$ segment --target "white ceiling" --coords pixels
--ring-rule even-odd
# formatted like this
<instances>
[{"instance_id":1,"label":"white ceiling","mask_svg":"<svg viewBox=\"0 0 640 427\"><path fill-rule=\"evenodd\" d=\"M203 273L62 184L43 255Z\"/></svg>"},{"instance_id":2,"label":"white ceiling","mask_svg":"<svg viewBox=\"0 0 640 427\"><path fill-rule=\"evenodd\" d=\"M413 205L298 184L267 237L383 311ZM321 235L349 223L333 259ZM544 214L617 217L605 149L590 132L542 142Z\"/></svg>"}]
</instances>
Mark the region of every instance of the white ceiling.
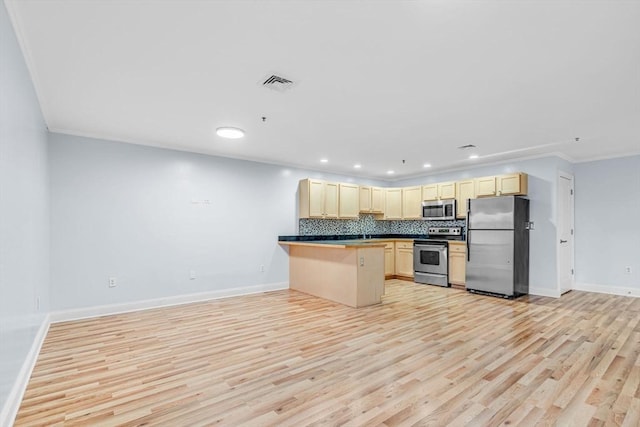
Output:
<instances>
[{"instance_id":1,"label":"white ceiling","mask_svg":"<svg viewBox=\"0 0 640 427\"><path fill-rule=\"evenodd\" d=\"M26 58L49 130L59 132L383 179L397 179L425 173L424 162L432 163L431 172L469 166L469 152L456 147L474 143L480 164L553 152L575 161L640 153L640 1L597 0L515 1L367 1L5 0ZM283 93L260 86L263 79L273 73L295 81L294 87ZM248 132L243 140L223 140L213 133L218 126L237 126Z\"/></svg>"}]
</instances>

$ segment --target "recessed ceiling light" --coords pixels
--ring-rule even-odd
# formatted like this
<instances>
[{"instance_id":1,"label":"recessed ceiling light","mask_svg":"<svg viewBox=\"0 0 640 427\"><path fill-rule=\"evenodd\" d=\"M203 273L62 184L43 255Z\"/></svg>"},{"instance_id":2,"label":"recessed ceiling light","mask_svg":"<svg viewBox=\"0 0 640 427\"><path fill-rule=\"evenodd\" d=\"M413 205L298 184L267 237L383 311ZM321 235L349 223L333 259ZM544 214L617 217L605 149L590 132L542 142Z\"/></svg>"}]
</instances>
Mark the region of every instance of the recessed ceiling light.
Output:
<instances>
[{"instance_id":1,"label":"recessed ceiling light","mask_svg":"<svg viewBox=\"0 0 640 427\"><path fill-rule=\"evenodd\" d=\"M427 163L426 163L422 166L425 168L430 168L431 166L431 164Z\"/></svg>"},{"instance_id":2,"label":"recessed ceiling light","mask_svg":"<svg viewBox=\"0 0 640 427\"><path fill-rule=\"evenodd\" d=\"M363 166L360 164L354 164L353 168L354 167L355 169L359 169Z\"/></svg>"},{"instance_id":3,"label":"recessed ceiling light","mask_svg":"<svg viewBox=\"0 0 640 427\"><path fill-rule=\"evenodd\" d=\"M391 175L395 173L393 170L389 170L388 169L387 174Z\"/></svg>"},{"instance_id":4,"label":"recessed ceiling light","mask_svg":"<svg viewBox=\"0 0 640 427\"><path fill-rule=\"evenodd\" d=\"M470 155L469 158L470 159L476 159L480 156L476 154L472 154L474 155Z\"/></svg>"},{"instance_id":5,"label":"recessed ceiling light","mask_svg":"<svg viewBox=\"0 0 640 427\"><path fill-rule=\"evenodd\" d=\"M328 163L328 159L324 158L323 158L319 160L321 161L319 162L324 163Z\"/></svg>"},{"instance_id":6,"label":"recessed ceiling light","mask_svg":"<svg viewBox=\"0 0 640 427\"><path fill-rule=\"evenodd\" d=\"M232 139L238 139L243 137L245 133L244 130L238 128L230 127L220 127L216 129L216 134L219 136L223 138Z\"/></svg>"}]
</instances>

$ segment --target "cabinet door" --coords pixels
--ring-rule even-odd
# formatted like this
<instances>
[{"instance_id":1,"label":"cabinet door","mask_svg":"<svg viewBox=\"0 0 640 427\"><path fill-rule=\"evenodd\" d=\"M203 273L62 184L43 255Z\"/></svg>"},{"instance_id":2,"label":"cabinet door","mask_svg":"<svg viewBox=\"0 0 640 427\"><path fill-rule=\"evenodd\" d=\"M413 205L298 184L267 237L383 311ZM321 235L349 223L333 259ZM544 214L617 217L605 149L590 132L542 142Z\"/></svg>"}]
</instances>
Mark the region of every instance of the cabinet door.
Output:
<instances>
[{"instance_id":1,"label":"cabinet door","mask_svg":"<svg viewBox=\"0 0 640 427\"><path fill-rule=\"evenodd\" d=\"M396 242L395 270L396 270L395 274L400 276L409 277L414 277L413 262L413 247L412 243L404 242Z\"/></svg>"},{"instance_id":2,"label":"cabinet door","mask_svg":"<svg viewBox=\"0 0 640 427\"><path fill-rule=\"evenodd\" d=\"M378 187L371 187L371 212L376 213L383 213L384 211L385 198L384 197L385 194L383 189Z\"/></svg>"},{"instance_id":3,"label":"cabinet door","mask_svg":"<svg viewBox=\"0 0 640 427\"><path fill-rule=\"evenodd\" d=\"M467 210L467 200L475 198L475 185L474 180L468 180L456 182L456 189L457 211L456 218L466 218Z\"/></svg>"},{"instance_id":4,"label":"cabinet door","mask_svg":"<svg viewBox=\"0 0 640 427\"><path fill-rule=\"evenodd\" d=\"M359 218L359 185L351 184L339 183L339 218Z\"/></svg>"},{"instance_id":5,"label":"cabinet door","mask_svg":"<svg viewBox=\"0 0 640 427\"><path fill-rule=\"evenodd\" d=\"M387 242L384 250L385 258L385 276L390 276L395 275L395 242Z\"/></svg>"},{"instance_id":6,"label":"cabinet door","mask_svg":"<svg viewBox=\"0 0 640 427\"><path fill-rule=\"evenodd\" d=\"M373 188L366 186L359 186L359 198L360 212L367 213L371 212L372 208L371 204L372 200L372 194Z\"/></svg>"},{"instance_id":7,"label":"cabinet door","mask_svg":"<svg viewBox=\"0 0 640 427\"><path fill-rule=\"evenodd\" d=\"M429 184L431 185L426 185L422 186L422 200L427 201L438 200L438 185L436 184Z\"/></svg>"},{"instance_id":8,"label":"cabinet door","mask_svg":"<svg viewBox=\"0 0 640 427\"><path fill-rule=\"evenodd\" d=\"M339 187L337 183L327 182L326 181L324 191L325 191L324 204L324 210L325 218L338 218L339 211L339 203L338 205L339 197Z\"/></svg>"},{"instance_id":9,"label":"cabinet door","mask_svg":"<svg viewBox=\"0 0 640 427\"><path fill-rule=\"evenodd\" d=\"M523 173L514 173L516 174L501 175L496 177L497 184L497 195L526 195L528 190L528 175Z\"/></svg>"},{"instance_id":10,"label":"cabinet door","mask_svg":"<svg viewBox=\"0 0 640 427\"><path fill-rule=\"evenodd\" d=\"M324 217L325 186L325 182L318 180L310 180L308 181L309 185L309 217L314 218L320 218Z\"/></svg>"},{"instance_id":11,"label":"cabinet door","mask_svg":"<svg viewBox=\"0 0 640 427\"><path fill-rule=\"evenodd\" d=\"M386 188L385 203L385 219L396 220L402 219L402 188Z\"/></svg>"},{"instance_id":12,"label":"cabinet door","mask_svg":"<svg viewBox=\"0 0 640 427\"><path fill-rule=\"evenodd\" d=\"M422 216L422 208L421 201L422 189L419 185L415 187L408 187L402 189L402 219L420 219Z\"/></svg>"},{"instance_id":13,"label":"cabinet door","mask_svg":"<svg viewBox=\"0 0 640 427\"><path fill-rule=\"evenodd\" d=\"M475 193L476 197L492 196L496 196L496 179L494 175L489 177L475 178Z\"/></svg>"},{"instance_id":14,"label":"cabinet door","mask_svg":"<svg viewBox=\"0 0 640 427\"><path fill-rule=\"evenodd\" d=\"M462 244L449 244L449 282L453 284L463 285L465 284L466 254L466 247Z\"/></svg>"},{"instance_id":15,"label":"cabinet door","mask_svg":"<svg viewBox=\"0 0 640 427\"><path fill-rule=\"evenodd\" d=\"M440 199L454 199L456 196L456 189L455 182L446 182L444 183L439 183L438 186L438 195Z\"/></svg>"}]
</instances>

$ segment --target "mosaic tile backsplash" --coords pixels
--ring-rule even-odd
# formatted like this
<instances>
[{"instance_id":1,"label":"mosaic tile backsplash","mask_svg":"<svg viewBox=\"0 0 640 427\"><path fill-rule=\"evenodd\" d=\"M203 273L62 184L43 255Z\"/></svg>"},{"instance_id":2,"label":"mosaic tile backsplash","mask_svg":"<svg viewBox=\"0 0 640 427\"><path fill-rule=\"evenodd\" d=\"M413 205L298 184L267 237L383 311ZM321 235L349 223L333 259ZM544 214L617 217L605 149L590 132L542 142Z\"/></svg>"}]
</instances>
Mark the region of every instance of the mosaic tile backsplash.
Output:
<instances>
[{"instance_id":1,"label":"mosaic tile backsplash","mask_svg":"<svg viewBox=\"0 0 640 427\"><path fill-rule=\"evenodd\" d=\"M373 215L361 215L358 219L338 220L333 219L329 220L321 219L299 219L299 235L336 235L369 234L428 234L428 228L435 226L456 226L465 227L465 220L441 221L409 220L385 221L387 220L376 220Z\"/></svg>"}]
</instances>

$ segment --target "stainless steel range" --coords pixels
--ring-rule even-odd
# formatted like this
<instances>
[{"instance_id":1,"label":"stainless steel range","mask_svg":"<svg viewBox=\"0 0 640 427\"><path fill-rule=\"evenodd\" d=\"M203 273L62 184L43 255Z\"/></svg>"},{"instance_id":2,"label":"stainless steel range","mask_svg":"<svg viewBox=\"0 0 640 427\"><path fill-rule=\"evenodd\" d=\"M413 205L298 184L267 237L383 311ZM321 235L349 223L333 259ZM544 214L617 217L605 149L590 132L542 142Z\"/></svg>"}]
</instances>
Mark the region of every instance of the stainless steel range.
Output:
<instances>
[{"instance_id":1,"label":"stainless steel range","mask_svg":"<svg viewBox=\"0 0 640 427\"><path fill-rule=\"evenodd\" d=\"M417 283L429 284L447 287L449 286L448 277L448 240L462 240L462 227L431 227L428 229L429 239L421 240L414 240L414 281Z\"/></svg>"}]
</instances>

